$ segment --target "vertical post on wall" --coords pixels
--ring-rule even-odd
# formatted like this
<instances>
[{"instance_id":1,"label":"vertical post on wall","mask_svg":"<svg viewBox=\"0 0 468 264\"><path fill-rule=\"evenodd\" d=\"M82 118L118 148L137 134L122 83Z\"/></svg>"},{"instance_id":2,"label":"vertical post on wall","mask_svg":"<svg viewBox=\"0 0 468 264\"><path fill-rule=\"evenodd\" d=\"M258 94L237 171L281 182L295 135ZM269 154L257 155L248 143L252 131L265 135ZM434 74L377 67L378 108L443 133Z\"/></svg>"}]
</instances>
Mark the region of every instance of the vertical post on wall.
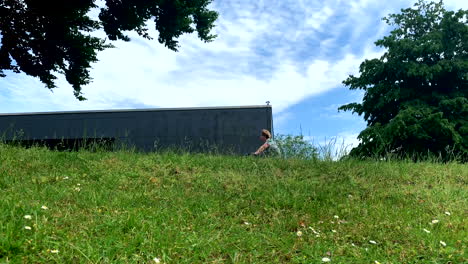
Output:
<instances>
[{"instance_id":1,"label":"vertical post on wall","mask_svg":"<svg viewBox=\"0 0 468 264\"><path fill-rule=\"evenodd\" d=\"M271 112L271 116L270 114L271 118L271 130L272 138L274 139L275 136L274 131L273 115L272 112L272 106L270 106Z\"/></svg>"},{"instance_id":2,"label":"vertical post on wall","mask_svg":"<svg viewBox=\"0 0 468 264\"><path fill-rule=\"evenodd\" d=\"M270 101L267 101L267 112L266 110L267 118L267 126L272 135L272 138L274 138L274 130L273 123L272 106L270 105Z\"/></svg>"}]
</instances>

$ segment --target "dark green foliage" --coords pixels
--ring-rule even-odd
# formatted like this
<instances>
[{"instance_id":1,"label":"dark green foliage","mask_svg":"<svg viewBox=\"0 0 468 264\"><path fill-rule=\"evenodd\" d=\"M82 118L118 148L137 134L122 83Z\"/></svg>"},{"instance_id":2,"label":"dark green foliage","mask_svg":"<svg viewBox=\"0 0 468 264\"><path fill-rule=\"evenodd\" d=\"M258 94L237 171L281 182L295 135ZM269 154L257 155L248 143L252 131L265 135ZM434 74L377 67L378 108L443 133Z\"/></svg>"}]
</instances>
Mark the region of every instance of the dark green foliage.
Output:
<instances>
[{"instance_id":1,"label":"dark green foliage","mask_svg":"<svg viewBox=\"0 0 468 264\"><path fill-rule=\"evenodd\" d=\"M389 24L397 27L389 35L375 42L377 46L386 48L384 55L378 59L366 60L360 65L360 77L349 76L343 83L352 90L361 89L365 91L362 103L353 103L342 106L338 110L352 111L364 116L368 126L359 136L361 144L350 152L353 156L383 156L390 152L404 156L440 155L445 158L456 157L466 161L468 157L468 10L448 11L444 9L442 1L438 3L427 3L420 0L413 8L403 9L400 14L392 14L383 19Z\"/></svg>"},{"instance_id":2,"label":"dark green foliage","mask_svg":"<svg viewBox=\"0 0 468 264\"><path fill-rule=\"evenodd\" d=\"M106 6L100 9L99 21L95 20L88 16L90 10L97 7L94 0L65 1L61 0L38 1L34 0L0 0L0 34L1 38L0 55L0 77L5 77L3 70L11 70L17 73L23 72L27 74L38 78L50 89L55 88L55 73L64 74L68 82L73 86L75 97L80 100L85 100L81 92L82 86L88 84L91 80L89 72L92 63L97 61L97 52L113 46L105 42L107 40L91 35L95 31L103 28L110 40L131 40L121 31L136 31L140 36L151 39L147 32L146 23L150 19L155 21L159 34L158 41L173 51L177 51L178 43L176 39L183 34L197 31L200 39L206 42L213 40L216 36L209 34L217 17L217 12L206 9L211 0L106 0Z\"/></svg>"}]
</instances>

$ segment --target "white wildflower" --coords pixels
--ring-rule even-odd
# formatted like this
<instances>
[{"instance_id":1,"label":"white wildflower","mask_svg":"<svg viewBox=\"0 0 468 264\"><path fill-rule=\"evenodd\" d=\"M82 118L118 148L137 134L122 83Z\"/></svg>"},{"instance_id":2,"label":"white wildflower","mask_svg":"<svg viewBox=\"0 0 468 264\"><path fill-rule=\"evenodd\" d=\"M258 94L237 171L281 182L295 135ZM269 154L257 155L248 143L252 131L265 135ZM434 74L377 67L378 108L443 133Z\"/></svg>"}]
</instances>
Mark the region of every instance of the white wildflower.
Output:
<instances>
[{"instance_id":1,"label":"white wildflower","mask_svg":"<svg viewBox=\"0 0 468 264\"><path fill-rule=\"evenodd\" d=\"M318 235L317 233L315 237L317 238L320 237L319 233Z\"/></svg>"},{"instance_id":2,"label":"white wildflower","mask_svg":"<svg viewBox=\"0 0 468 264\"><path fill-rule=\"evenodd\" d=\"M75 185L80 186L82 185L79 183Z\"/></svg>"},{"instance_id":3,"label":"white wildflower","mask_svg":"<svg viewBox=\"0 0 468 264\"><path fill-rule=\"evenodd\" d=\"M433 219L431 223L434 224L438 223L440 221L436 219L434 221Z\"/></svg>"},{"instance_id":4,"label":"white wildflower","mask_svg":"<svg viewBox=\"0 0 468 264\"><path fill-rule=\"evenodd\" d=\"M330 258L324 257L323 259L322 257L322 262L329 262L332 260Z\"/></svg>"},{"instance_id":5,"label":"white wildflower","mask_svg":"<svg viewBox=\"0 0 468 264\"><path fill-rule=\"evenodd\" d=\"M153 261L156 263L161 263L160 259L156 257L152 259L154 260Z\"/></svg>"},{"instance_id":6,"label":"white wildflower","mask_svg":"<svg viewBox=\"0 0 468 264\"><path fill-rule=\"evenodd\" d=\"M381 264L379 261L375 260L374 263L377 264Z\"/></svg>"},{"instance_id":7,"label":"white wildflower","mask_svg":"<svg viewBox=\"0 0 468 264\"><path fill-rule=\"evenodd\" d=\"M447 244L443 241L440 241L440 244L445 247L446 245Z\"/></svg>"},{"instance_id":8,"label":"white wildflower","mask_svg":"<svg viewBox=\"0 0 468 264\"><path fill-rule=\"evenodd\" d=\"M430 231L424 228L423 231L427 233L430 233Z\"/></svg>"},{"instance_id":9,"label":"white wildflower","mask_svg":"<svg viewBox=\"0 0 468 264\"><path fill-rule=\"evenodd\" d=\"M301 231L297 231L296 235L299 237L303 236L302 235L302 232Z\"/></svg>"},{"instance_id":10,"label":"white wildflower","mask_svg":"<svg viewBox=\"0 0 468 264\"><path fill-rule=\"evenodd\" d=\"M377 242L373 240L370 240L369 243L374 244L374 245L378 243Z\"/></svg>"},{"instance_id":11,"label":"white wildflower","mask_svg":"<svg viewBox=\"0 0 468 264\"><path fill-rule=\"evenodd\" d=\"M42 204L41 209L46 210L50 209L46 206L44 205L43 205Z\"/></svg>"},{"instance_id":12,"label":"white wildflower","mask_svg":"<svg viewBox=\"0 0 468 264\"><path fill-rule=\"evenodd\" d=\"M449 216L451 215L451 213L447 211L444 213Z\"/></svg>"},{"instance_id":13,"label":"white wildflower","mask_svg":"<svg viewBox=\"0 0 468 264\"><path fill-rule=\"evenodd\" d=\"M340 217L338 215L334 215L334 218L337 219Z\"/></svg>"},{"instance_id":14,"label":"white wildflower","mask_svg":"<svg viewBox=\"0 0 468 264\"><path fill-rule=\"evenodd\" d=\"M330 230L334 233L338 232L337 231L333 229L334 230Z\"/></svg>"},{"instance_id":15,"label":"white wildflower","mask_svg":"<svg viewBox=\"0 0 468 264\"><path fill-rule=\"evenodd\" d=\"M32 216L30 215L25 215L24 218L30 220L32 219Z\"/></svg>"},{"instance_id":16,"label":"white wildflower","mask_svg":"<svg viewBox=\"0 0 468 264\"><path fill-rule=\"evenodd\" d=\"M357 246L353 243L350 244L354 247Z\"/></svg>"},{"instance_id":17,"label":"white wildflower","mask_svg":"<svg viewBox=\"0 0 468 264\"><path fill-rule=\"evenodd\" d=\"M33 229L29 226L24 226L24 229L29 230Z\"/></svg>"},{"instance_id":18,"label":"white wildflower","mask_svg":"<svg viewBox=\"0 0 468 264\"><path fill-rule=\"evenodd\" d=\"M69 177L67 176L62 179L66 180L70 178Z\"/></svg>"},{"instance_id":19,"label":"white wildflower","mask_svg":"<svg viewBox=\"0 0 468 264\"><path fill-rule=\"evenodd\" d=\"M59 252L59 250L56 249L49 251L54 254L58 254Z\"/></svg>"},{"instance_id":20,"label":"white wildflower","mask_svg":"<svg viewBox=\"0 0 468 264\"><path fill-rule=\"evenodd\" d=\"M78 192L82 191L81 190L79 187L75 187L74 190Z\"/></svg>"},{"instance_id":21,"label":"white wildflower","mask_svg":"<svg viewBox=\"0 0 468 264\"><path fill-rule=\"evenodd\" d=\"M246 225L250 225L250 223L246 221L243 223Z\"/></svg>"}]
</instances>

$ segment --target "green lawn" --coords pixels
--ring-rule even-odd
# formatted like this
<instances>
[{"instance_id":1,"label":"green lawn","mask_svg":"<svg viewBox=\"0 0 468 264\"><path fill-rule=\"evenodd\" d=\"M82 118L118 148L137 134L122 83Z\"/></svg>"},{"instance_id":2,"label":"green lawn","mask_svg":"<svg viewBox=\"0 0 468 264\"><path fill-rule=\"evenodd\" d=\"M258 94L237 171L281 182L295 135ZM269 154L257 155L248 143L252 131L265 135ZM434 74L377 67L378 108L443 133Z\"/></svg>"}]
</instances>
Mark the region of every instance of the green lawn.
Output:
<instances>
[{"instance_id":1,"label":"green lawn","mask_svg":"<svg viewBox=\"0 0 468 264\"><path fill-rule=\"evenodd\" d=\"M160 263L321 263L327 258L333 263L466 263L468 200L468 165L452 163L447 164L400 162L383 162L350 160L337 162L264 159L212 155L142 154L127 152L57 152L39 148L23 149L0 144L0 263L155 263L155 258L160 259Z\"/></svg>"}]
</instances>

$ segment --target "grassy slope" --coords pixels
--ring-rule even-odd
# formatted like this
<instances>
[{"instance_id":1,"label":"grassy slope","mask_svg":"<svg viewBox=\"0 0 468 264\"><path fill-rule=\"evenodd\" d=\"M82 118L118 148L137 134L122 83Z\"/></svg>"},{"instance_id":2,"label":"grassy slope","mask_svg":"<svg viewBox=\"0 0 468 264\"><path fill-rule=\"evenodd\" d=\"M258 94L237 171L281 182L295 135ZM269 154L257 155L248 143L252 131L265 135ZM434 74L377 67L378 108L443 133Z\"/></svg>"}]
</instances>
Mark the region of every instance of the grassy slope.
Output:
<instances>
[{"instance_id":1,"label":"grassy slope","mask_svg":"<svg viewBox=\"0 0 468 264\"><path fill-rule=\"evenodd\" d=\"M162 263L321 263L324 256L330 258L332 263L415 263L463 263L468 234L466 229L468 165L398 162L316 162L195 155L115 153L55 152L39 149L21 149L0 145L0 262L23 263L150 263L154 257L160 258ZM25 219L23 215L32 215L32 220ZM440 223L430 224L436 218ZM49 210L40 209L44 204ZM445 248L439 241L446 242Z\"/></svg>"}]
</instances>

